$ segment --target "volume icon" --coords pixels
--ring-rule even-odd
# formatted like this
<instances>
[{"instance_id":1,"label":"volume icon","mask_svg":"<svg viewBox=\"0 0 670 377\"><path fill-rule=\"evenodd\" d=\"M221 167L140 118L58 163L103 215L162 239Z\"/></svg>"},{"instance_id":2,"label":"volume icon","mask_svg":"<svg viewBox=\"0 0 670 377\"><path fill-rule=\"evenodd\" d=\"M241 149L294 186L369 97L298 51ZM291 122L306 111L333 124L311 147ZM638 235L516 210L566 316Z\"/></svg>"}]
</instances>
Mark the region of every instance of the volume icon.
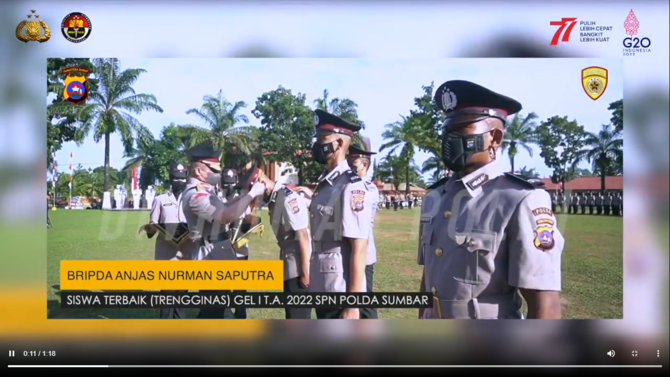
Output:
<instances>
[{"instance_id":1,"label":"volume icon","mask_svg":"<svg viewBox=\"0 0 670 377\"><path fill-rule=\"evenodd\" d=\"M613 350L611 350L607 352L607 354L608 356L613 357L615 356L615 351Z\"/></svg>"}]
</instances>

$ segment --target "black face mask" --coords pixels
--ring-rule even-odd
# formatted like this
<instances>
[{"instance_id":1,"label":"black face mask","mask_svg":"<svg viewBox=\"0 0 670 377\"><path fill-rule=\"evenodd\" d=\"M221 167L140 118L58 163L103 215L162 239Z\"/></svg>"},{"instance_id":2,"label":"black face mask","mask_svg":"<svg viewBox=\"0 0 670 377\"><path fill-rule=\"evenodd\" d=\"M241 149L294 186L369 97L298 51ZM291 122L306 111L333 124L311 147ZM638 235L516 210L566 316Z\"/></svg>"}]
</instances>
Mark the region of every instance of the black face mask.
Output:
<instances>
[{"instance_id":1,"label":"black face mask","mask_svg":"<svg viewBox=\"0 0 670 377\"><path fill-rule=\"evenodd\" d=\"M467 163L471 156L477 153L485 151L484 144L484 136L491 131L488 131L481 134L463 135L456 133L443 132L442 143L442 159L447 169L458 172L467 166Z\"/></svg>"},{"instance_id":2,"label":"black face mask","mask_svg":"<svg viewBox=\"0 0 670 377\"><path fill-rule=\"evenodd\" d=\"M183 191L186 185L186 181L185 180L183 181L173 180L170 182L173 193L174 192L179 192Z\"/></svg>"},{"instance_id":3,"label":"black face mask","mask_svg":"<svg viewBox=\"0 0 670 377\"><path fill-rule=\"evenodd\" d=\"M316 162L320 164L326 164L329 157L336 151L335 145L338 141L334 141L330 143L321 143L315 142L312 146L312 151L313 157Z\"/></svg>"}]
</instances>

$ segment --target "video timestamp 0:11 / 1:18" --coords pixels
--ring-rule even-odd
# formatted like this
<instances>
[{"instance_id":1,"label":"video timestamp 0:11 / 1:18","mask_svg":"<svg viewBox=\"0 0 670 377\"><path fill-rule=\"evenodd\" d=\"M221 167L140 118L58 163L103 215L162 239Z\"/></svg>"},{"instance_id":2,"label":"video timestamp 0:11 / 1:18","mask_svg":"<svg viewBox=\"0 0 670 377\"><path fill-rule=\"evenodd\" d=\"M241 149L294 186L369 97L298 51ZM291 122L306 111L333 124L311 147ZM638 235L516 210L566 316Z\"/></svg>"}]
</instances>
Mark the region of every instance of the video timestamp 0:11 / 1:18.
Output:
<instances>
[{"instance_id":1,"label":"video timestamp 0:11 / 1:18","mask_svg":"<svg viewBox=\"0 0 670 377\"><path fill-rule=\"evenodd\" d=\"M55 357L56 355L56 351L54 350L24 350L23 352L23 356L26 357Z\"/></svg>"}]
</instances>

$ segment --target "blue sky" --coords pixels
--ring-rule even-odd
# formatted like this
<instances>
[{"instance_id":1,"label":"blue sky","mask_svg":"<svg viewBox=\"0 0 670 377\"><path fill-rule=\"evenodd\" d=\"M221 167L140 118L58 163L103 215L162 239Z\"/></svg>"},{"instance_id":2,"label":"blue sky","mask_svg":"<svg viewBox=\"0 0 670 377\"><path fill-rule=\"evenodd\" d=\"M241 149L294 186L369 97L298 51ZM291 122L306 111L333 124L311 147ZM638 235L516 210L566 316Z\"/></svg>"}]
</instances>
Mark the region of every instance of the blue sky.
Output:
<instances>
[{"instance_id":1,"label":"blue sky","mask_svg":"<svg viewBox=\"0 0 670 377\"><path fill-rule=\"evenodd\" d=\"M203 95L216 94L220 89L229 101L244 101L249 105L243 112L249 117L253 126L261 123L251 113L258 96L281 85L294 91L306 93L309 105L327 88L332 97L347 97L359 104L359 116L366 124L365 135L371 138L373 149L377 150L383 141L381 135L385 125L398 120L413 107L413 98L421 94L421 87L435 80L436 86L447 80L460 79L469 80L516 99L523 104L522 114L532 111L542 120L555 115L566 116L575 119L589 131L597 132L601 125L608 123L611 115L607 109L608 104L623 97L623 63L620 59L414 59L171 59L121 59L122 66L147 69L135 86L137 93L153 93L157 98L164 113L144 113L136 117L157 136L163 127L173 122L177 124L199 124L199 119L192 115L185 115L188 109L201 107ZM73 162L88 167L102 166L104 160L102 143L96 144L90 136L81 146L71 143L65 144L57 156L60 170L68 169L70 151L74 156ZM585 94L581 85L581 69L590 66L600 66L609 69L610 78L606 92L595 102ZM515 164L518 168L523 166L534 167L543 175L549 175L550 171L538 156L537 147L533 158L524 151L517 158ZM123 167L125 159L119 136L111 137L111 165L116 168ZM429 156L419 152L415 161L419 165ZM500 161L509 170L509 160L503 156Z\"/></svg>"}]
</instances>

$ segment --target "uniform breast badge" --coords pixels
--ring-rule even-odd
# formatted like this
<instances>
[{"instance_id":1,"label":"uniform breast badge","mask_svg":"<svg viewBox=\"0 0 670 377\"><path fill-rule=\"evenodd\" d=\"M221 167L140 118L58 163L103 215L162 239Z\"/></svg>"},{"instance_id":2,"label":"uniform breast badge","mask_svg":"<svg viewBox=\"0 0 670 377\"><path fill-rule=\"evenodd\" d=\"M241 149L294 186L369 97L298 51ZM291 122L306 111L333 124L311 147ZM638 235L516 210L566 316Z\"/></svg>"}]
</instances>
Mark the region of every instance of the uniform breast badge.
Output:
<instances>
[{"instance_id":1,"label":"uniform breast badge","mask_svg":"<svg viewBox=\"0 0 670 377\"><path fill-rule=\"evenodd\" d=\"M30 41L36 41L42 43L48 41L51 37L51 31L47 23L39 19L39 15L35 15L36 10L31 10L31 14L28 16L29 20L22 21L17 25L15 34L18 40L26 43ZM30 19L34 16L35 19Z\"/></svg>"},{"instance_id":2,"label":"uniform breast badge","mask_svg":"<svg viewBox=\"0 0 670 377\"><path fill-rule=\"evenodd\" d=\"M365 191L359 190L353 190L351 193L351 209L356 212L361 211L364 209L365 194Z\"/></svg>"}]
</instances>

